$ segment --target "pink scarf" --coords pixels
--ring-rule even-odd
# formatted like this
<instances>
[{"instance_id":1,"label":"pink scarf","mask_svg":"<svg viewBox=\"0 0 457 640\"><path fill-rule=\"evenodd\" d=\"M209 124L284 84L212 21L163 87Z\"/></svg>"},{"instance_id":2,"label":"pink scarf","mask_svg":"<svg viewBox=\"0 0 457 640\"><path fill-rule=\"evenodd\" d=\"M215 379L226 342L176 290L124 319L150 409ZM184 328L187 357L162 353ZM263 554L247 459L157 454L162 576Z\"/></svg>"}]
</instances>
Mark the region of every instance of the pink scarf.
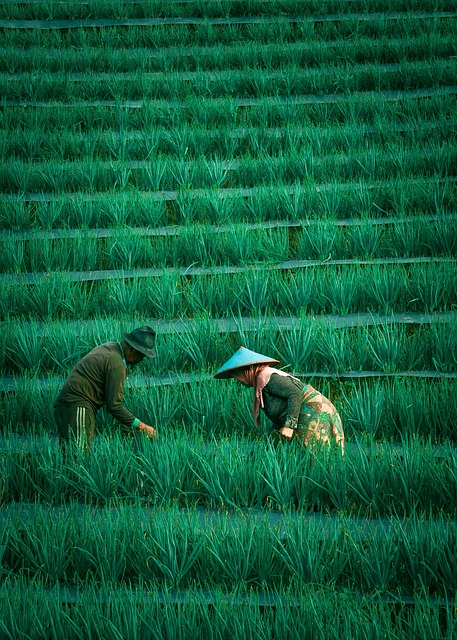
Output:
<instances>
[{"instance_id":1,"label":"pink scarf","mask_svg":"<svg viewBox=\"0 0 457 640\"><path fill-rule=\"evenodd\" d=\"M258 365L252 365L245 368L238 372L234 371L231 376L242 382L254 388L254 394L252 411L255 424L260 428L260 422L259 418L260 408L264 407L263 397L262 392L263 388L267 385L273 373L283 376L293 377L290 374L264 364L260 364Z\"/></svg>"}]
</instances>

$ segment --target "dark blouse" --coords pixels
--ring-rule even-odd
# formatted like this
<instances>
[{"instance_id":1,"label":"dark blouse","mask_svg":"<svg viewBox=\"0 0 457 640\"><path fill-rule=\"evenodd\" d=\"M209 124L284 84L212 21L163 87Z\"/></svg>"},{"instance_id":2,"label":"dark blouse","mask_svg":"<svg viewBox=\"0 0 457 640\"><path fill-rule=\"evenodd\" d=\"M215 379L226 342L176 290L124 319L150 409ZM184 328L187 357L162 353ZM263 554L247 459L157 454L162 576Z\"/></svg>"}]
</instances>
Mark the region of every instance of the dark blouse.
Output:
<instances>
[{"instance_id":1,"label":"dark blouse","mask_svg":"<svg viewBox=\"0 0 457 640\"><path fill-rule=\"evenodd\" d=\"M303 399L303 388L305 385L300 381L290 376L283 376L276 374L272 374L268 384L263 388L264 411L266 415L273 423L276 428L281 428L285 426L294 429L297 427L297 423Z\"/></svg>"}]
</instances>

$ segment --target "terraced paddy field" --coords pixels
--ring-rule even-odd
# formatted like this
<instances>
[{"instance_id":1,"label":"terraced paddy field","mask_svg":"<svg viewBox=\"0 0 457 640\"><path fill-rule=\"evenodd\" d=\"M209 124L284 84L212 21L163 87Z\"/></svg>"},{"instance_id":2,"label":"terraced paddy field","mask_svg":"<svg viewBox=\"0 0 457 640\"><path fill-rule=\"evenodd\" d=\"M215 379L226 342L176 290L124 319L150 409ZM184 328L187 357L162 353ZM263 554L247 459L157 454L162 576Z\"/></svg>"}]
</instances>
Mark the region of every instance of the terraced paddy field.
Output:
<instances>
[{"instance_id":1,"label":"terraced paddy field","mask_svg":"<svg viewBox=\"0 0 457 640\"><path fill-rule=\"evenodd\" d=\"M0 2L0 318L4 347L0 352L0 520L0 638L341 639L453 640L457 632L457 346L457 56L457 13L454 1L348 0L149 0L44 2L4 0ZM51 406L61 383L79 358L96 346L144 324L157 330L157 356L128 375L126 405L158 429L156 441L126 435L105 411L100 413L93 449L61 452ZM215 381L212 376L240 345L279 359L281 367L326 393L341 414L346 434L345 456L304 450L297 442L274 444L264 418L259 431L251 424L251 394L233 381Z\"/></svg>"}]
</instances>

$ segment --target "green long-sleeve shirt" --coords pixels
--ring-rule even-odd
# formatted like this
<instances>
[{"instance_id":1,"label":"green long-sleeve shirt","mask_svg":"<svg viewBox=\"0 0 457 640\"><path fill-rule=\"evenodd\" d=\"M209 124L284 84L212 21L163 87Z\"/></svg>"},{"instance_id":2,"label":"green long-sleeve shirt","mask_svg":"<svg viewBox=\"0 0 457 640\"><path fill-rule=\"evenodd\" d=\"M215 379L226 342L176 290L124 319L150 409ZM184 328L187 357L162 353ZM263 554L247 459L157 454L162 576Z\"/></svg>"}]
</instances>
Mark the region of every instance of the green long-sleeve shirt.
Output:
<instances>
[{"instance_id":1,"label":"green long-sleeve shirt","mask_svg":"<svg viewBox=\"0 0 457 640\"><path fill-rule=\"evenodd\" d=\"M70 373L55 401L54 406L77 406L84 407L96 413L105 404L108 412L117 420L128 427L135 426L140 422L124 405L124 385L127 375L127 371L122 348L118 342L104 343L91 351L78 362Z\"/></svg>"},{"instance_id":2,"label":"green long-sleeve shirt","mask_svg":"<svg viewBox=\"0 0 457 640\"><path fill-rule=\"evenodd\" d=\"M267 417L272 421L276 428L281 428L285 426L294 429L297 427L298 419L303 401L303 388L304 384L299 380L291 376L283 376L276 374L272 374L268 384L263 388L264 411Z\"/></svg>"}]
</instances>

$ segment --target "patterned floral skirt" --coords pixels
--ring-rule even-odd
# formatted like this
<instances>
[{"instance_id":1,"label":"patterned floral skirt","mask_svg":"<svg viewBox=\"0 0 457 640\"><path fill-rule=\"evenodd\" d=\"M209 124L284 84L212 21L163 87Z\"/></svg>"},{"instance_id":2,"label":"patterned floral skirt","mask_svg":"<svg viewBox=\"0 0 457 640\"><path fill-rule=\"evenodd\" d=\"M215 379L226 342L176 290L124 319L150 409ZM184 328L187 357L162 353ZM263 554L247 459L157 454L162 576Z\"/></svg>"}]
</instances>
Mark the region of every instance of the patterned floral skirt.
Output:
<instances>
[{"instance_id":1,"label":"patterned floral skirt","mask_svg":"<svg viewBox=\"0 0 457 640\"><path fill-rule=\"evenodd\" d=\"M296 436L303 439L304 446L314 446L318 444L336 445L340 447L344 455L344 433L341 419L334 405L325 397L311 386L307 384L303 389L303 404L299 415Z\"/></svg>"}]
</instances>

